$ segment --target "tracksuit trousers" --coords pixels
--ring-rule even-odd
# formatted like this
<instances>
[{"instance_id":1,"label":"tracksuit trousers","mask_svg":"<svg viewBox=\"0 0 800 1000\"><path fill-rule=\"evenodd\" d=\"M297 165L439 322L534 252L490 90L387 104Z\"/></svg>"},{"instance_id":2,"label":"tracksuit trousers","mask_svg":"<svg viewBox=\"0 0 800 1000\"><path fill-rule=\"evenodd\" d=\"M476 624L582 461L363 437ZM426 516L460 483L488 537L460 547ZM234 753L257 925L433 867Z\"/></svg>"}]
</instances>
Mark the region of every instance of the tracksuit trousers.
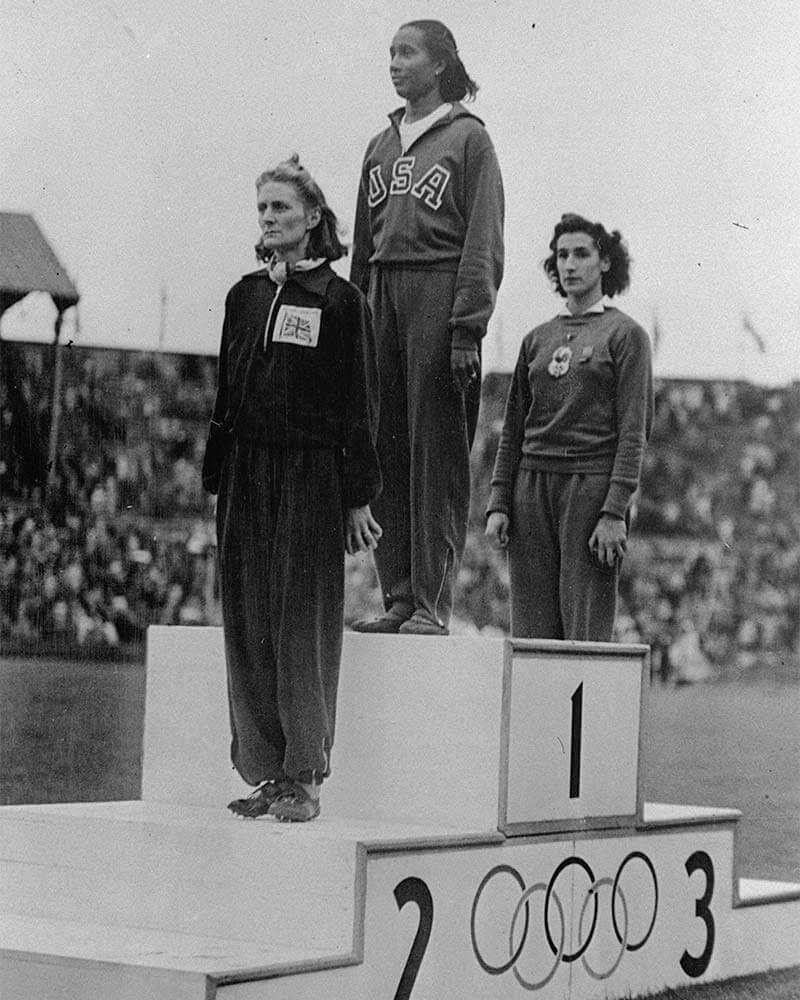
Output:
<instances>
[{"instance_id":1,"label":"tracksuit trousers","mask_svg":"<svg viewBox=\"0 0 800 1000\"><path fill-rule=\"evenodd\" d=\"M611 567L601 565L588 549L588 541L597 523L608 491L609 477L601 474L565 474L536 471L520 467L515 482L510 523L509 562L511 593L511 630L514 637L563 639L611 642L616 611L619 561Z\"/></svg>"},{"instance_id":2,"label":"tracksuit trousers","mask_svg":"<svg viewBox=\"0 0 800 1000\"><path fill-rule=\"evenodd\" d=\"M372 265L368 295L376 330L381 397L378 448L383 478L383 493L371 507L384 533L374 555L386 610L394 609L407 617L417 610L438 624L447 626L452 612L454 583L466 540L470 495L469 455L475 431L480 399L480 379L463 394L454 387L451 374L451 331L449 327L456 277L454 272L401 266Z\"/></svg>"},{"instance_id":3,"label":"tracksuit trousers","mask_svg":"<svg viewBox=\"0 0 800 1000\"><path fill-rule=\"evenodd\" d=\"M319 782L329 774L342 643L344 586L344 523L338 459L335 449L275 451L266 445L237 442L223 470L217 509L218 551L227 670L233 765L245 781L254 786L265 780L286 777L306 783Z\"/></svg>"}]
</instances>

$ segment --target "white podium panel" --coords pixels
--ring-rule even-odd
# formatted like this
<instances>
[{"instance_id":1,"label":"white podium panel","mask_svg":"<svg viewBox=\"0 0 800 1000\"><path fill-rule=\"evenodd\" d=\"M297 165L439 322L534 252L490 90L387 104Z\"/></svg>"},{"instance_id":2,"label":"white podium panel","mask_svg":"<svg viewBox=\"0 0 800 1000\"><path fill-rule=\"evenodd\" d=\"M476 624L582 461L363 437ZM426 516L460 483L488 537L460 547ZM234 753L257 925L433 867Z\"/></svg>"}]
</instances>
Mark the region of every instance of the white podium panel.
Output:
<instances>
[{"instance_id":1,"label":"white podium panel","mask_svg":"<svg viewBox=\"0 0 800 1000\"><path fill-rule=\"evenodd\" d=\"M535 995L546 1000L595 1000L600 997L635 997L666 987L719 976L718 955L734 918L724 886L730 885L731 829L697 829L685 834L546 841L509 840L501 847L415 858L396 856L370 867L365 932L365 996L403 996L412 1000L439 997L468 997L472 1000L494 1000ZM703 865L687 875L686 864L699 856ZM404 982L413 988L394 993Z\"/></svg>"},{"instance_id":2,"label":"white podium panel","mask_svg":"<svg viewBox=\"0 0 800 1000\"><path fill-rule=\"evenodd\" d=\"M331 779L326 782L322 809L338 815L417 823L439 822L472 831L500 830L506 834L611 827L639 816L638 761L641 702L646 682L647 646L484 638L346 634L344 641ZM230 736L222 630L217 628L151 627L148 633L148 662L142 797L146 800L216 806L247 792L230 765Z\"/></svg>"},{"instance_id":3,"label":"white podium panel","mask_svg":"<svg viewBox=\"0 0 800 1000\"><path fill-rule=\"evenodd\" d=\"M216 1000L310 1000L318 998L421 1000L519 1000L530 995L549 1000L627 1000L670 987L682 996L690 984L795 964L800 958L796 929L800 906L797 896L758 912L758 921L749 921L749 910L733 908L730 890L734 819L720 815L710 824L660 831L509 839L503 844L442 851L368 854L362 962L352 967L314 971L267 981L235 984L220 989Z\"/></svg>"},{"instance_id":4,"label":"white podium panel","mask_svg":"<svg viewBox=\"0 0 800 1000\"><path fill-rule=\"evenodd\" d=\"M504 640L475 637L434 637L345 634L344 638L331 777L324 784L322 814L424 824L441 823L473 832L497 831L502 696L508 643ZM149 628L142 795L143 800L223 807L231 799L249 792L232 767L222 628L156 626Z\"/></svg>"},{"instance_id":5,"label":"white podium panel","mask_svg":"<svg viewBox=\"0 0 800 1000\"><path fill-rule=\"evenodd\" d=\"M507 834L601 828L633 824L640 813L639 761L640 723L648 676L647 647L621 645L514 640L506 674L503 749L507 765L505 782L501 787L500 829Z\"/></svg>"}]
</instances>

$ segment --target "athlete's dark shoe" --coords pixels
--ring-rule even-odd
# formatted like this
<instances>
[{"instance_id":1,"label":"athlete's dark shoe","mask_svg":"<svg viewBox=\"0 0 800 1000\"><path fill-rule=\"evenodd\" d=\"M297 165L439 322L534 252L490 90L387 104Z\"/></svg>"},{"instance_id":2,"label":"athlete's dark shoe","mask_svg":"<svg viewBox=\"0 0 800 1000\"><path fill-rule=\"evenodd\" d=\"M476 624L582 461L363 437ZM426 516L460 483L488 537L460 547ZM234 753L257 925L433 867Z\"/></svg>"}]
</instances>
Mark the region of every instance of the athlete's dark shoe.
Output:
<instances>
[{"instance_id":1,"label":"athlete's dark shoe","mask_svg":"<svg viewBox=\"0 0 800 1000\"><path fill-rule=\"evenodd\" d=\"M445 626L433 620L419 612L415 612L410 618L399 627L398 632L404 635L414 635L445 636L449 635L449 629Z\"/></svg>"},{"instance_id":2,"label":"athlete's dark shoe","mask_svg":"<svg viewBox=\"0 0 800 1000\"><path fill-rule=\"evenodd\" d=\"M390 634L399 632L401 627L411 616L411 612L406 613L392 609L379 617L372 619L360 619L353 622L351 626L353 631L371 634Z\"/></svg>"},{"instance_id":3,"label":"athlete's dark shoe","mask_svg":"<svg viewBox=\"0 0 800 1000\"><path fill-rule=\"evenodd\" d=\"M305 822L315 819L320 813L320 807L319 798L312 798L299 783L293 782L283 792L270 806L268 812L270 816L282 822Z\"/></svg>"},{"instance_id":4,"label":"athlete's dark shoe","mask_svg":"<svg viewBox=\"0 0 800 1000\"><path fill-rule=\"evenodd\" d=\"M271 779L259 784L248 797L234 800L228 804L228 809L236 815L247 818L254 818L267 814L271 805L292 784L284 779L277 780Z\"/></svg>"}]
</instances>

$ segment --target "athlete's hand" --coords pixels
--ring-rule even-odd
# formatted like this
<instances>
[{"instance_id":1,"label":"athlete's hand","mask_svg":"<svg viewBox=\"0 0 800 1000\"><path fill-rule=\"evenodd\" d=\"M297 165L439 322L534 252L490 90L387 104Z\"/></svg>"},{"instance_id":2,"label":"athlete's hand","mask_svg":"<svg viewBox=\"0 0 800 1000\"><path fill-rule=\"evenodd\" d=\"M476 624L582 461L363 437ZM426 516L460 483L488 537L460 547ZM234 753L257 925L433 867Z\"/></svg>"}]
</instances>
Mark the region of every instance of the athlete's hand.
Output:
<instances>
[{"instance_id":1,"label":"athlete's hand","mask_svg":"<svg viewBox=\"0 0 800 1000\"><path fill-rule=\"evenodd\" d=\"M485 536L493 548L502 550L508 546L509 536L509 517L505 513L494 511L488 515L485 531Z\"/></svg>"},{"instance_id":2,"label":"athlete's hand","mask_svg":"<svg viewBox=\"0 0 800 1000\"><path fill-rule=\"evenodd\" d=\"M625 553L627 545L627 527L624 520L607 514L602 514L589 540L589 549L602 565L612 566L617 560L621 561Z\"/></svg>"},{"instance_id":3,"label":"athlete's hand","mask_svg":"<svg viewBox=\"0 0 800 1000\"><path fill-rule=\"evenodd\" d=\"M476 346L460 346L452 345L451 350L451 368L453 383L457 391L463 393L472 382L480 379L480 357Z\"/></svg>"},{"instance_id":4,"label":"athlete's hand","mask_svg":"<svg viewBox=\"0 0 800 1000\"><path fill-rule=\"evenodd\" d=\"M364 506L348 509L346 517L345 540L347 553L354 556L357 552L373 550L377 547L378 542L382 535L382 529L371 513L369 504Z\"/></svg>"}]
</instances>

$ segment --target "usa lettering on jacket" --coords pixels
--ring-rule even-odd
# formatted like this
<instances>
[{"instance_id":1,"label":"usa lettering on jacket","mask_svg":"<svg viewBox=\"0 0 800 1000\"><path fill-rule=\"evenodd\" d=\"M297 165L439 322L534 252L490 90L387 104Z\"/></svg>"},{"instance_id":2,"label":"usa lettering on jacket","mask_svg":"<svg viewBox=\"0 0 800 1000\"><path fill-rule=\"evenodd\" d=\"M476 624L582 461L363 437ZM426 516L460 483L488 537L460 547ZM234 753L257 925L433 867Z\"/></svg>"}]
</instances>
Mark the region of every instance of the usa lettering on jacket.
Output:
<instances>
[{"instance_id":1,"label":"usa lettering on jacket","mask_svg":"<svg viewBox=\"0 0 800 1000\"><path fill-rule=\"evenodd\" d=\"M434 210L438 210L442 203L443 195L451 176L451 172L437 162L427 170L418 180L414 181L414 169L417 157L405 154L394 161L388 183L384 179L380 164L373 166L370 170L368 176L369 185L368 202L370 208L374 208L390 196L403 196L410 194Z\"/></svg>"}]
</instances>

